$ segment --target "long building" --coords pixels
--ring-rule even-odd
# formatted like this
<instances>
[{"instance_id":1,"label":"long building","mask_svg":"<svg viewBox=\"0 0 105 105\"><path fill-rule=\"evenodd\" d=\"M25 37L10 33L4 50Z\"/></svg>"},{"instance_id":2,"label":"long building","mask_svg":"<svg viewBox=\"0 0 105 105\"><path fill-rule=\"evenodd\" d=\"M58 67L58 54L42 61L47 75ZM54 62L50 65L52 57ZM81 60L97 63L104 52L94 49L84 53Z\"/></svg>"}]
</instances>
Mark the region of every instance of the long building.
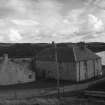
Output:
<instances>
[{"instance_id":1,"label":"long building","mask_svg":"<svg viewBox=\"0 0 105 105\"><path fill-rule=\"evenodd\" d=\"M101 60L102 59L90 50L84 45L74 45L76 46L68 47L57 47L55 50L55 47L46 48L46 49L42 51L38 54L37 53L36 62L36 69L37 67L36 75L40 76L38 77L48 78L57 79L57 65L58 63L60 78L62 80L69 80L79 82L79 81L83 81L96 77L100 75L102 75ZM55 56L55 51L56 49L57 57L57 61L56 63Z\"/></svg>"}]
</instances>

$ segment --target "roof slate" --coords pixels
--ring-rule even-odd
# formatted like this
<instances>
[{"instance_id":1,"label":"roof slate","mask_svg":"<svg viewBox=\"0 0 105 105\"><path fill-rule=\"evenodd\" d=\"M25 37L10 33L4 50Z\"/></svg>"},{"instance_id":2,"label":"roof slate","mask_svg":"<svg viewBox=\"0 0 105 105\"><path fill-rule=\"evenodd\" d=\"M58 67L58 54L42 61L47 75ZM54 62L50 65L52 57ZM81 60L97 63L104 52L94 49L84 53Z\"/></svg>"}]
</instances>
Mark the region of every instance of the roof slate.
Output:
<instances>
[{"instance_id":1,"label":"roof slate","mask_svg":"<svg viewBox=\"0 0 105 105\"><path fill-rule=\"evenodd\" d=\"M75 57L76 62L77 61L88 60L92 59L96 59L101 58L99 56L94 53L89 49L85 47L83 49L79 47L74 47L74 51L76 59Z\"/></svg>"},{"instance_id":2,"label":"roof slate","mask_svg":"<svg viewBox=\"0 0 105 105\"><path fill-rule=\"evenodd\" d=\"M98 56L90 50L87 48L86 47L82 48L81 48L77 46L74 46L70 47L57 47L56 49L53 47L47 48L42 51L38 54L37 53L36 60L43 61L55 61L56 60L55 57L55 50L57 52L57 56L58 62L74 62L83 60L96 59L101 58Z\"/></svg>"}]
</instances>

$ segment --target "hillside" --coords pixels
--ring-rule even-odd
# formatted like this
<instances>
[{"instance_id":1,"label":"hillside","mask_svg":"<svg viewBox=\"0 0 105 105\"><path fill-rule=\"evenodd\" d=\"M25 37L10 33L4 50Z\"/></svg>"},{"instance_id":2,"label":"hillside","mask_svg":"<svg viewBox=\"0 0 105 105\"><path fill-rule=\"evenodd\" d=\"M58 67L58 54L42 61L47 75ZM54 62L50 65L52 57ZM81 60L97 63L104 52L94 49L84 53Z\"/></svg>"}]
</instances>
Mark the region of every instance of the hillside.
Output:
<instances>
[{"instance_id":1,"label":"hillside","mask_svg":"<svg viewBox=\"0 0 105 105\"><path fill-rule=\"evenodd\" d=\"M13 58L15 57L19 57L17 58L22 57L22 58L26 57L32 57L36 55L38 53L44 49L52 46L51 42L50 44L48 43L13 43L15 44L11 43L0 43L0 56L3 56L4 53L8 53L9 57ZM86 46L94 52L96 52L105 51L105 43L97 42L94 42L90 43L85 43ZM73 43L67 42L69 43L57 43L57 46L71 46L76 44L78 43Z\"/></svg>"}]
</instances>

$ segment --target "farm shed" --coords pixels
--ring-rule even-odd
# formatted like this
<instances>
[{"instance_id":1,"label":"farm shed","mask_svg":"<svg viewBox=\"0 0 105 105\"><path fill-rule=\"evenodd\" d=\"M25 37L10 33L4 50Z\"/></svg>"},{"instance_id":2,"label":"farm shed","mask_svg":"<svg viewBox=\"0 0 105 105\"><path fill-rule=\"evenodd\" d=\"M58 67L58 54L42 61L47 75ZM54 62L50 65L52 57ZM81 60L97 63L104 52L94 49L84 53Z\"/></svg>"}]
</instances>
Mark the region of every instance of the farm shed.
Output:
<instances>
[{"instance_id":1,"label":"farm shed","mask_svg":"<svg viewBox=\"0 0 105 105\"><path fill-rule=\"evenodd\" d=\"M5 54L4 57L1 57L0 62L0 85L8 85L22 83L35 81L35 72L33 72L30 68L30 63L24 60L24 59L20 61L20 58L19 60L14 58L15 59L8 58L8 54Z\"/></svg>"},{"instance_id":2,"label":"farm shed","mask_svg":"<svg viewBox=\"0 0 105 105\"><path fill-rule=\"evenodd\" d=\"M101 65L101 58L87 48L85 47L87 46L82 46L74 45L76 46L66 47L58 47L56 48L58 63L60 76L60 80L69 80L78 82L81 81L87 80L92 78L95 77L99 76L102 72ZM39 77L48 78L57 79L57 64L55 58L55 47L49 47L51 48L47 48L41 52L36 56L36 66L37 70L36 72Z\"/></svg>"}]
</instances>

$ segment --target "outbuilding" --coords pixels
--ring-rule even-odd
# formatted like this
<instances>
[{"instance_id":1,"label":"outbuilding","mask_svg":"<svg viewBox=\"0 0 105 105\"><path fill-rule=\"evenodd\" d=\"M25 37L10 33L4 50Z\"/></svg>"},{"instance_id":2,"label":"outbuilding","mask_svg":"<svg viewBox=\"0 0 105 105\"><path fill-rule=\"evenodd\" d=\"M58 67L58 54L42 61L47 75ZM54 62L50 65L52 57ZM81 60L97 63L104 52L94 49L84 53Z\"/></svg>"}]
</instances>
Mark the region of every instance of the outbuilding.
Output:
<instances>
[{"instance_id":1,"label":"outbuilding","mask_svg":"<svg viewBox=\"0 0 105 105\"><path fill-rule=\"evenodd\" d=\"M57 79L57 64L59 68L60 81L61 80L66 80L75 81L77 82L87 80L96 77L100 75L102 75L101 62L101 58L90 50L84 45L74 45L76 46L66 47L53 47L47 48L39 53L36 57L36 69L37 67L36 75L43 78L48 78ZM57 63L56 60L56 54L57 56Z\"/></svg>"},{"instance_id":2,"label":"outbuilding","mask_svg":"<svg viewBox=\"0 0 105 105\"><path fill-rule=\"evenodd\" d=\"M1 57L0 62L0 85L10 85L23 83L36 81L34 80L36 79L35 76L35 72L32 71L30 67L30 62L25 61L24 59L22 60L23 59L19 60L21 59L17 60L19 59L8 58L8 54L4 54L4 55L5 56Z\"/></svg>"}]
</instances>

